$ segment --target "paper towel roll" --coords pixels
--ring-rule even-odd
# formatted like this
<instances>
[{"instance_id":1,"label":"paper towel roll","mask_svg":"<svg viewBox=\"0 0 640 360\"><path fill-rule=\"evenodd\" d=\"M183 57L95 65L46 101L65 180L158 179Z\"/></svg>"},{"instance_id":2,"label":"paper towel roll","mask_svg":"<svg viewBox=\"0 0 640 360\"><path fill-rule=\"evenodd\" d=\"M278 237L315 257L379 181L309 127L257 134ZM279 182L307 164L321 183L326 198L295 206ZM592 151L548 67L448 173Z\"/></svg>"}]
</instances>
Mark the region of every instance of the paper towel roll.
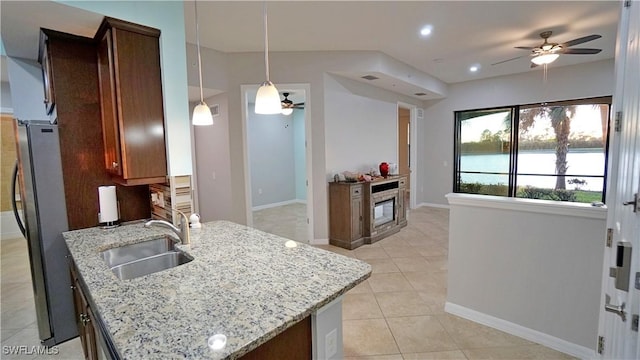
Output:
<instances>
[{"instance_id":1,"label":"paper towel roll","mask_svg":"<svg viewBox=\"0 0 640 360\"><path fill-rule=\"evenodd\" d=\"M116 186L100 186L98 189L99 193L100 223L114 222L118 220L118 210L116 194Z\"/></svg>"}]
</instances>

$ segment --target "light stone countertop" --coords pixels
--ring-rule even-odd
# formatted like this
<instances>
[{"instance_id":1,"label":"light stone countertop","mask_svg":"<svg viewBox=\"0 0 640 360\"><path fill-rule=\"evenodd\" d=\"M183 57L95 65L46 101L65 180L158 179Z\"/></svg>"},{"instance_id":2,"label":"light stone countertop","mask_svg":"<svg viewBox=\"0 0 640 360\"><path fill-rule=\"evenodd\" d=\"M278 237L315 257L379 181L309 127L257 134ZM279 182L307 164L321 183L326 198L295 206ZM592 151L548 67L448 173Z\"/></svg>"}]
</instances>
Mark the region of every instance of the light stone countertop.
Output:
<instances>
[{"instance_id":1,"label":"light stone countertop","mask_svg":"<svg viewBox=\"0 0 640 360\"><path fill-rule=\"evenodd\" d=\"M128 359L166 359L170 358L219 359L239 357L267 341L338 297L370 276L372 268L367 263L303 244L293 248L284 247L287 239L228 221L216 221L203 224L202 229L191 229L191 246L178 246L195 259L191 262L160 272L129 280L119 280L107 266L100 253L107 249L151 239L163 234L173 234L170 230L160 227L144 228L142 222L107 230L92 228L67 232L63 234L79 273L89 293L89 297L121 358ZM218 332L227 335L227 345L222 351L212 351L207 344L207 339Z\"/></svg>"}]
</instances>

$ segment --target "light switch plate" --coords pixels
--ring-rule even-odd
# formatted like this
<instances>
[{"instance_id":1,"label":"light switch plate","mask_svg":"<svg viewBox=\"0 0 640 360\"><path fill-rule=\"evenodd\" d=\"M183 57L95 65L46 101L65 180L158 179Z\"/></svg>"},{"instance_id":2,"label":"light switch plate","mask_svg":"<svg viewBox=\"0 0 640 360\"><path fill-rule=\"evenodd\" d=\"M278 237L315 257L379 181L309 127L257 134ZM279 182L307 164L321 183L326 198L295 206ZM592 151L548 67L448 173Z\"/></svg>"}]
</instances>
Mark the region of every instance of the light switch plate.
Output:
<instances>
[{"instance_id":1,"label":"light switch plate","mask_svg":"<svg viewBox=\"0 0 640 360\"><path fill-rule=\"evenodd\" d=\"M640 290L640 272L636 272L635 281L635 288L638 290Z\"/></svg>"}]
</instances>

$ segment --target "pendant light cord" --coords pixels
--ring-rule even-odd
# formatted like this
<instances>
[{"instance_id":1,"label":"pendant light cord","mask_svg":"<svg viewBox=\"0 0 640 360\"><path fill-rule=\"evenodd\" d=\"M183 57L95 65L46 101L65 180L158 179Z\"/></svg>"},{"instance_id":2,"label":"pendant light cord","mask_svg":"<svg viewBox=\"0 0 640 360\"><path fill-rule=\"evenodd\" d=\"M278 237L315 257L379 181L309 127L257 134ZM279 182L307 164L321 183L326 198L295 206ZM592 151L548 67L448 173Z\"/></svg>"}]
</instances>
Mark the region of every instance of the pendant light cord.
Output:
<instances>
[{"instance_id":1,"label":"pendant light cord","mask_svg":"<svg viewBox=\"0 0 640 360\"><path fill-rule=\"evenodd\" d=\"M196 35L197 49L198 61L199 77L200 93L201 103L203 103L203 96L202 77L201 58L200 45L199 34L198 13L197 1L194 1L195 9L195 16L196 16L195 20L196 26Z\"/></svg>"},{"instance_id":2,"label":"pendant light cord","mask_svg":"<svg viewBox=\"0 0 640 360\"><path fill-rule=\"evenodd\" d=\"M266 81L268 82L270 81L269 72L268 46L268 35L267 14L267 6L266 1L267 0L263 1L263 10L264 34L265 38L264 42L265 46L265 55L264 53L265 61L265 65Z\"/></svg>"}]
</instances>

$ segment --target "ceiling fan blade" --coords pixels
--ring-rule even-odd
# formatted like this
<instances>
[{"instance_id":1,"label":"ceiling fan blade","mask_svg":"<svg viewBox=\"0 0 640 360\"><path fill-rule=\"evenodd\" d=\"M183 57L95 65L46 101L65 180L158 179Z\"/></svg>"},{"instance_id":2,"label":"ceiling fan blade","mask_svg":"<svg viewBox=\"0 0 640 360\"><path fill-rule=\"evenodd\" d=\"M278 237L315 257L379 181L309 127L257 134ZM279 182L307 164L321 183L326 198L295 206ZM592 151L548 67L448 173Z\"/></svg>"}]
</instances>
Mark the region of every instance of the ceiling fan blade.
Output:
<instances>
[{"instance_id":1,"label":"ceiling fan blade","mask_svg":"<svg viewBox=\"0 0 640 360\"><path fill-rule=\"evenodd\" d=\"M532 50L536 48L537 47L529 47L519 46L514 48L518 49L527 50Z\"/></svg>"},{"instance_id":2,"label":"ceiling fan blade","mask_svg":"<svg viewBox=\"0 0 640 360\"><path fill-rule=\"evenodd\" d=\"M491 64L492 66L495 65L501 64L506 62L522 58L522 57L529 56L527 55L523 55L521 56L520 56L505 60L501 61Z\"/></svg>"},{"instance_id":3,"label":"ceiling fan blade","mask_svg":"<svg viewBox=\"0 0 640 360\"><path fill-rule=\"evenodd\" d=\"M561 46L566 47L564 48L569 47L584 43L590 41L600 38L601 38L601 35L600 35L595 34L591 35L575 39L561 44Z\"/></svg>"},{"instance_id":4,"label":"ceiling fan blade","mask_svg":"<svg viewBox=\"0 0 640 360\"><path fill-rule=\"evenodd\" d=\"M574 48L572 49L564 49L559 53L568 54L596 54L601 52L602 50L601 49L583 48Z\"/></svg>"}]
</instances>

